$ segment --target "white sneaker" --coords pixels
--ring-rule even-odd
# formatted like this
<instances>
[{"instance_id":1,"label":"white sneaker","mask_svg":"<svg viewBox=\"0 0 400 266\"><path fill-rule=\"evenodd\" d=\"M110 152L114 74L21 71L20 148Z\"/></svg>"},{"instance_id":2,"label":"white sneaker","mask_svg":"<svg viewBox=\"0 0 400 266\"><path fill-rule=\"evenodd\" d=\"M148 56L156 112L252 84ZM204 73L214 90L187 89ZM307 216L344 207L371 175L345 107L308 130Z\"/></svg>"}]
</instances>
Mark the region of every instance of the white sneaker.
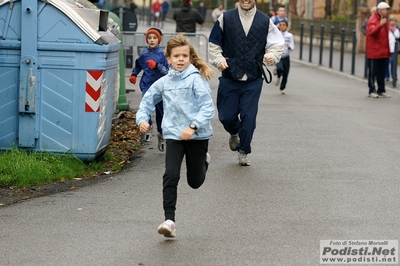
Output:
<instances>
[{"instance_id":1,"label":"white sneaker","mask_svg":"<svg viewBox=\"0 0 400 266\"><path fill-rule=\"evenodd\" d=\"M159 234L163 234L166 237L176 237L176 233L175 224L172 220L165 220L158 228L158 232Z\"/></svg>"},{"instance_id":2,"label":"white sneaker","mask_svg":"<svg viewBox=\"0 0 400 266\"><path fill-rule=\"evenodd\" d=\"M368 96L368 97L375 98L379 98L378 94L374 93L370 93Z\"/></svg>"},{"instance_id":3,"label":"white sneaker","mask_svg":"<svg viewBox=\"0 0 400 266\"><path fill-rule=\"evenodd\" d=\"M211 157L209 153L207 151L206 156L206 163L209 165L211 161Z\"/></svg>"},{"instance_id":4,"label":"white sneaker","mask_svg":"<svg viewBox=\"0 0 400 266\"><path fill-rule=\"evenodd\" d=\"M250 162L247 157L247 154L244 152L240 150L239 149L238 156L239 164L242 166L250 166Z\"/></svg>"},{"instance_id":5,"label":"white sneaker","mask_svg":"<svg viewBox=\"0 0 400 266\"><path fill-rule=\"evenodd\" d=\"M285 94L285 91L284 90L280 90L281 94Z\"/></svg>"},{"instance_id":6,"label":"white sneaker","mask_svg":"<svg viewBox=\"0 0 400 266\"><path fill-rule=\"evenodd\" d=\"M280 77L277 77L275 83L275 84L277 87L280 83Z\"/></svg>"},{"instance_id":7,"label":"white sneaker","mask_svg":"<svg viewBox=\"0 0 400 266\"><path fill-rule=\"evenodd\" d=\"M385 92L381 93L378 93L378 96L384 98L390 98L392 97Z\"/></svg>"}]
</instances>

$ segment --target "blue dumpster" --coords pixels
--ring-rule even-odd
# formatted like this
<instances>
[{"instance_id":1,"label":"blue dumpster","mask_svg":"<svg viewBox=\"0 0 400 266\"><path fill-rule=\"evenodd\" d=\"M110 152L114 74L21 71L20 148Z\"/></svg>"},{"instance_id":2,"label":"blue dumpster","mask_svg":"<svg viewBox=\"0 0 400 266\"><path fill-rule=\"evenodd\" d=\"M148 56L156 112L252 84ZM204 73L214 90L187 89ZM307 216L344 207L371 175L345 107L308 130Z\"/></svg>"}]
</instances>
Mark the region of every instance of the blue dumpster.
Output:
<instances>
[{"instance_id":1,"label":"blue dumpster","mask_svg":"<svg viewBox=\"0 0 400 266\"><path fill-rule=\"evenodd\" d=\"M107 28L108 12L94 8L85 7L71 1L55 0L42 1L38 0L0 0L0 149L5 150L17 147L40 151L47 151L55 153L72 153L84 161L89 161L94 159L105 151L109 142L116 94L119 90L116 88L118 72L120 41Z\"/></svg>"}]
</instances>

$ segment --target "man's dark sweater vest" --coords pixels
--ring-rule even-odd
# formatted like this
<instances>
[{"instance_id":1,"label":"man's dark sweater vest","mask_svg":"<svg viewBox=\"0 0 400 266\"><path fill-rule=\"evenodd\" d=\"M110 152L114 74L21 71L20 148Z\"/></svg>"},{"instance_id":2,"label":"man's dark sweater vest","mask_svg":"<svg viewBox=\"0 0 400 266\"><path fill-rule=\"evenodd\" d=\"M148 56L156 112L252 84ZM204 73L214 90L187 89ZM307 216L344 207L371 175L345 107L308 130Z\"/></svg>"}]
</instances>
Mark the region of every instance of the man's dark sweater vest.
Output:
<instances>
[{"instance_id":1,"label":"man's dark sweater vest","mask_svg":"<svg viewBox=\"0 0 400 266\"><path fill-rule=\"evenodd\" d=\"M223 54L227 61L229 68L223 71L222 76L228 78L239 80L246 74L249 81L262 77L261 71L257 63L263 61L270 20L268 16L259 11L256 12L253 22L247 35L246 36L239 18L239 13L237 9L234 9L223 13Z\"/></svg>"}]
</instances>

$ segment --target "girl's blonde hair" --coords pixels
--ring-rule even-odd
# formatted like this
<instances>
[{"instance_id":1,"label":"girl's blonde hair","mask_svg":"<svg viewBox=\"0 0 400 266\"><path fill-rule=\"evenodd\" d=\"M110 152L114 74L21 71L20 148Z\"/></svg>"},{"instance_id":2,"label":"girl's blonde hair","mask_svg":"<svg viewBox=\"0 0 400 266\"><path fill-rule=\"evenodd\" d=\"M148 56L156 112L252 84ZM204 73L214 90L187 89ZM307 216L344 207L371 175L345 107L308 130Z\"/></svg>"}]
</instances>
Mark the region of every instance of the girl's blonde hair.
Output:
<instances>
[{"instance_id":1,"label":"girl's blonde hair","mask_svg":"<svg viewBox=\"0 0 400 266\"><path fill-rule=\"evenodd\" d=\"M396 21L397 23L397 17L394 15L390 15L389 17L389 21Z\"/></svg>"},{"instance_id":2,"label":"girl's blonde hair","mask_svg":"<svg viewBox=\"0 0 400 266\"><path fill-rule=\"evenodd\" d=\"M170 57L172 49L177 47L184 46L188 46L190 51L190 60L193 65L199 70L201 76L208 80L212 77L214 76L214 72L207 64L204 60L199 57L190 39L186 38L183 33L179 33L179 34L173 36L167 43L166 49L165 52L167 57Z\"/></svg>"}]
</instances>

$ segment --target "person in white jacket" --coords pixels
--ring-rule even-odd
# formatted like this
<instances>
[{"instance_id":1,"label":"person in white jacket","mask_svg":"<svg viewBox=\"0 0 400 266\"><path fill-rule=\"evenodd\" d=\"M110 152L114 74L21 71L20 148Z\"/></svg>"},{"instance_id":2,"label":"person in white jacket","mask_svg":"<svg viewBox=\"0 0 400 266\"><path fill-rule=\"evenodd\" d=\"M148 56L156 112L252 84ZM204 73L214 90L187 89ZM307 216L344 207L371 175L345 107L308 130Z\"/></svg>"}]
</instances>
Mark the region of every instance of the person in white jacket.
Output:
<instances>
[{"instance_id":1,"label":"person in white jacket","mask_svg":"<svg viewBox=\"0 0 400 266\"><path fill-rule=\"evenodd\" d=\"M285 42L284 47L284 51L281 58L280 62L276 65L277 69L277 78L275 84L277 87L280 83L280 92L285 95L285 90L289 72L290 68L290 51L291 51L295 48L294 45L294 41L292 33L288 32L288 22L286 21L281 21L278 25L283 37ZM282 77L282 81L280 82L281 77Z\"/></svg>"},{"instance_id":2,"label":"person in white jacket","mask_svg":"<svg viewBox=\"0 0 400 266\"><path fill-rule=\"evenodd\" d=\"M269 66L279 62L283 49L284 41L281 33L268 16L256 9L255 0L240 0L238 8L227 11L219 16L211 31L208 46L210 62L222 72L218 89L217 100L217 105L219 120L230 135L229 142L229 148L238 153L239 164L243 166L249 166L250 162L247 156L251 151L251 143L256 125L256 118L258 110L258 104L263 83L261 64L265 60Z\"/></svg>"},{"instance_id":3,"label":"person in white jacket","mask_svg":"<svg viewBox=\"0 0 400 266\"><path fill-rule=\"evenodd\" d=\"M389 45L391 56L387 61L385 76L385 77L388 82L390 78L394 78L393 72L394 68L394 63L395 49L395 45L396 41L398 41L400 37L400 31L398 27L397 26L397 17L393 15L389 15Z\"/></svg>"},{"instance_id":4,"label":"person in white jacket","mask_svg":"<svg viewBox=\"0 0 400 266\"><path fill-rule=\"evenodd\" d=\"M211 15L213 19L214 22L216 22L219 16L225 11L223 7L223 4L221 3L219 3L217 7L214 9L213 10Z\"/></svg>"}]
</instances>

